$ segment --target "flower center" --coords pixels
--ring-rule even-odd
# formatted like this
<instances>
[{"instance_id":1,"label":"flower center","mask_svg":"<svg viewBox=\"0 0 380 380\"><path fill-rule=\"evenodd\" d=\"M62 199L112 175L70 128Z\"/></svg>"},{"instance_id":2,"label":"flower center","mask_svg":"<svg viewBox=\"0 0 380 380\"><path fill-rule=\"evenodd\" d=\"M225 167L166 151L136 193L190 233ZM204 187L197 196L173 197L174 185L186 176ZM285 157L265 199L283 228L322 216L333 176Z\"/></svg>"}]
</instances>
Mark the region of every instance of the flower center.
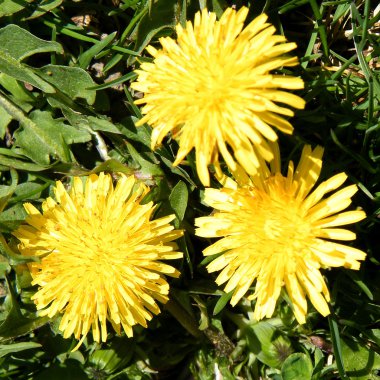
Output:
<instances>
[{"instance_id":1,"label":"flower center","mask_svg":"<svg viewBox=\"0 0 380 380\"><path fill-rule=\"evenodd\" d=\"M226 86L228 79L224 74L224 70L220 68L216 69L208 68L198 79L193 82L193 89L194 95L198 101L205 105L218 105L223 102L226 97L226 88L229 88Z\"/></svg>"},{"instance_id":2,"label":"flower center","mask_svg":"<svg viewBox=\"0 0 380 380\"><path fill-rule=\"evenodd\" d=\"M268 252L268 247L272 254L277 254L290 256L295 256L304 255L306 249L310 244L310 239L313 237L311 224L302 215L300 211L300 204L294 198L293 194L286 190L285 186L280 186L277 182L275 187L269 186L269 192L263 192L259 190L255 190L253 194L255 200L252 204L254 209L250 210L249 220L247 226L250 230L255 244L265 245L264 250L257 249L258 252ZM284 185L286 181L281 181Z\"/></svg>"},{"instance_id":3,"label":"flower center","mask_svg":"<svg viewBox=\"0 0 380 380\"><path fill-rule=\"evenodd\" d=\"M74 267L82 268L81 271L87 271L95 273L107 271L121 260L122 254L120 248L124 245L119 237L115 243L115 234L110 231L109 224L101 218L90 215L87 216L81 215L76 223L74 223L59 231L55 239L57 241L50 243L56 246L56 249L59 253L70 252L70 260L66 256L65 260L70 261Z\"/></svg>"},{"instance_id":4,"label":"flower center","mask_svg":"<svg viewBox=\"0 0 380 380\"><path fill-rule=\"evenodd\" d=\"M281 205L271 205L263 210L263 218L265 214L268 219L264 219L262 227L266 238L278 242L288 242L294 246L301 247L304 240L309 236L310 230L309 225L302 220L297 213L297 209L285 203Z\"/></svg>"}]
</instances>

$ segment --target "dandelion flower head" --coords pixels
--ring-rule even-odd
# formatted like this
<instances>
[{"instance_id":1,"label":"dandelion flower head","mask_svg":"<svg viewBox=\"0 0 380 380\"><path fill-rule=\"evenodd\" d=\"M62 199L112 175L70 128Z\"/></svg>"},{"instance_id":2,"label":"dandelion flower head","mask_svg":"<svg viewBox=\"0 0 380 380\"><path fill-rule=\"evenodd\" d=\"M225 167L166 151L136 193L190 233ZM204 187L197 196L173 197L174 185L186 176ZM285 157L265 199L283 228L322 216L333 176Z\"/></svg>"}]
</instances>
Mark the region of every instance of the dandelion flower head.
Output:
<instances>
[{"instance_id":1,"label":"dandelion flower head","mask_svg":"<svg viewBox=\"0 0 380 380\"><path fill-rule=\"evenodd\" d=\"M160 38L161 50L148 45L147 50L154 58L153 62L144 62L137 71L138 76L137 81L131 84L133 88L144 93L144 97L136 101L136 104L145 104L142 110L144 116L137 124L149 123L153 128L151 143L153 150L170 131L180 144L174 165L178 165L194 147L198 177L205 186L209 186L208 165L219 161L219 152L227 165L235 170L237 162L245 168L248 173L254 174L259 164L258 154L270 161L273 157L265 139L275 141L277 137L274 127L285 133L292 134L293 127L284 117L293 116L293 111L288 107L303 108L305 103L303 99L285 90L303 89L303 79L290 76L271 74L271 71L286 66L293 66L298 63L297 58L283 55L296 47L295 43L287 43L283 36L275 34L275 27L266 22L268 16L261 14L244 28L244 24L249 9L243 6L238 12L229 7L217 21L215 13L204 10L195 15L194 26L189 20L184 28L180 25L176 26L177 40L167 37Z\"/></svg>"},{"instance_id":2,"label":"dandelion flower head","mask_svg":"<svg viewBox=\"0 0 380 380\"><path fill-rule=\"evenodd\" d=\"M249 176L239 167L234 174L236 182L227 176L220 180L225 186L220 189L206 188L205 193L205 202L216 210L211 216L196 218L196 235L209 238L220 237L215 243L206 248L203 252L205 256L219 254L207 267L209 272L221 271L216 280L218 285L225 284L224 292L233 292L230 304L235 305L247 292L255 281L255 291L247 297L256 300L254 316L257 320L273 315L277 301L283 287L292 302L295 316L300 324L305 323L307 311L307 298L311 301L316 310L324 316L330 313L328 303L331 298L320 268L343 267L357 270L366 256L364 252L338 241L350 241L356 238L355 232L340 227L365 219L365 212L358 210L345 210L351 203L351 198L357 191L357 185L350 185L338 190L347 178L346 174L340 172L315 187L321 171L323 149L317 146L314 150L308 145L304 147L298 166L294 168L293 162L289 163L286 177L281 174L278 144L273 144L274 159L269 168L264 162L257 176Z\"/></svg>"},{"instance_id":3,"label":"dandelion flower head","mask_svg":"<svg viewBox=\"0 0 380 380\"><path fill-rule=\"evenodd\" d=\"M67 192L62 183L58 180L54 189L55 199L47 198L42 205L42 213L30 203L24 204L27 214L26 223L20 226L13 234L20 240L19 249L24 256L38 256L41 261L28 264L33 279L32 284L38 286L38 290L32 297L41 315L52 317L62 314L59 327L66 339L72 335L77 339L81 338L77 349L91 329L95 342L105 342L107 338L107 320L111 323L115 331L120 334L122 328L129 337L133 335L132 326L139 324L145 327L153 315L160 312L156 301L164 303L168 300L169 287L164 275L178 277L179 273L175 268L160 261L162 260L182 258L182 253L176 251L177 247L173 241L182 235L182 232L174 229L170 222L174 219L173 215L151 220L155 208L152 202L141 204L142 199L149 191L148 187L136 181L134 177L121 175L115 187L111 175L100 172L99 176L92 173L83 183L80 177L74 177L71 191Z\"/></svg>"}]
</instances>

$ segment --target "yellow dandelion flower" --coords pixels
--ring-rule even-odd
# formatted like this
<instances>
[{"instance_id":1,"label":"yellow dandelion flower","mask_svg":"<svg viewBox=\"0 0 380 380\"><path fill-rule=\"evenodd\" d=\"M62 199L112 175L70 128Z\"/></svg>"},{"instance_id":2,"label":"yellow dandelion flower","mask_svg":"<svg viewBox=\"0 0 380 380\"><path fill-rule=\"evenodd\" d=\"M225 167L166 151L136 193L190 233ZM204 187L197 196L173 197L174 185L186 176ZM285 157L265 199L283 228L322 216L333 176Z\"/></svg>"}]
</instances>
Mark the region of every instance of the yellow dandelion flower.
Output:
<instances>
[{"instance_id":1,"label":"yellow dandelion flower","mask_svg":"<svg viewBox=\"0 0 380 380\"><path fill-rule=\"evenodd\" d=\"M129 177L122 175L114 188L111 174L89 175L84 184L79 177L74 177L72 190L68 193L61 182L57 181L54 190L56 200L48 197L42 205L42 214L30 203L23 204L27 212L26 224L21 226L12 234L20 240L19 249L23 255L40 257L40 261L28 264L33 280L32 284L40 287L32 297L41 315L46 315L51 318L58 314L63 314L59 327L66 339L72 335L77 339L82 338L75 350L79 347L90 330L96 342L105 342L107 338L107 320L111 323L117 334L121 333L121 326L129 338L133 334L132 326L139 324L146 327L153 314L160 313L156 300L165 303L168 299L169 286L163 275L178 277L179 273L175 268L161 262L161 260L182 258L182 253L176 252L177 246L173 241L182 235L182 231L176 230L169 223L174 219L173 215L151 220L155 208L152 202L144 204L139 203L150 190L143 184L137 182L133 176Z\"/></svg>"},{"instance_id":2,"label":"yellow dandelion flower","mask_svg":"<svg viewBox=\"0 0 380 380\"><path fill-rule=\"evenodd\" d=\"M281 174L278 144L274 143L273 148L275 158L269 167L263 162L259 175L249 176L239 167L234 174L236 182L226 176L220 180L225 186L221 189L206 188L205 193L205 202L216 210L211 216L196 218L196 235L209 238L222 237L218 241L206 248L203 253L207 255L221 254L207 266L209 272L221 271L216 280L217 285L226 284L224 290L233 293L230 304L234 305L244 296L255 280L255 292L247 298L256 300L254 316L258 321L265 317L271 317L282 288L286 291L293 304L295 317L300 324L304 323L307 312L307 297L318 312L325 316L330 313L328 303L330 299L328 289L319 268L337 267L341 266L357 270L360 265L359 260L364 260L366 254L362 251L333 240L351 241L357 237L352 231L339 227L357 222L365 218L365 212L357 210L343 212L351 203L351 198L357 191L357 185L351 185L334 192L347 178L345 172L335 175L315 187L321 170L323 149L319 146L313 150L309 145L304 147L298 166L294 171L293 161L289 163L286 177Z\"/></svg>"},{"instance_id":3,"label":"yellow dandelion flower","mask_svg":"<svg viewBox=\"0 0 380 380\"><path fill-rule=\"evenodd\" d=\"M272 126L285 133L292 134L293 128L285 118L295 114L287 107L304 108L304 99L283 90L292 90L304 88L302 79L290 76L270 74L272 70L276 70L283 66L295 66L298 62L297 57L288 57L283 54L296 48L296 43L287 43L283 36L275 34L275 27L266 22L267 17L264 13L256 18L244 28L244 24L249 8L243 7L238 11L228 7L218 22L215 14L205 9L195 15L194 26L189 20L184 28L180 25L176 26L177 40L167 37L159 39L163 49L158 49L148 45L147 50L154 58L152 63L144 62L137 71L138 77L131 87L144 93L144 97L136 101L136 104L145 104L142 109L144 116L137 124L149 123L153 128L151 143L153 150L170 131L179 142L179 148L174 165L178 165L194 147L195 148L198 177L205 186L209 186L208 165L218 162L219 152L229 167L235 171L237 161L250 174L254 174L259 162L257 153L269 161L274 158L265 139L274 141L278 138Z\"/></svg>"}]
</instances>

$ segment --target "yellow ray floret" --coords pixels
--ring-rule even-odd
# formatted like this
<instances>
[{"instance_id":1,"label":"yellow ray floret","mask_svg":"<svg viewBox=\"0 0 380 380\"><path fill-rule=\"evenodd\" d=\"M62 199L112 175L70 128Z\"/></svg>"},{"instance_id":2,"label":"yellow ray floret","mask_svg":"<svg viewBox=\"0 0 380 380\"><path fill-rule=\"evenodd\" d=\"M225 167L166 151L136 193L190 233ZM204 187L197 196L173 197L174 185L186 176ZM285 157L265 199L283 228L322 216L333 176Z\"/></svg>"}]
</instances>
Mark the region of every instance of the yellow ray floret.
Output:
<instances>
[{"instance_id":1,"label":"yellow ray floret","mask_svg":"<svg viewBox=\"0 0 380 380\"><path fill-rule=\"evenodd\" d=\"M162 260L182 258L182 253L176 251L177 245L172 241L182 236L182 231L174 230L170 223L174 218L174 214L152 221L152 214L155 208L152 202L141 204L142 199L150 189L133 178L122 175L114 188L111 174L90 175L83 184L80 177L74 177L71 191L67 192L62 183L58 181L54 190L56 199L48 198L42 205L42 213L29 202L24 205L28 215L24 224L12 234L20 240L19 249L24 256L39 256L41 261L28 264L33 280L32 284L40 286L32 298L41 314L53 317L58 314L63 314L59 327L66 339L72 335L81 342L91 329L95 342L105 342L107 338L107 319L118 333L123 329L128 336L132 336L132 326L139 324L146 327L153 314L158 314L160 311L156 301L164 303L168 300L169 287L164 275L179 277L179 272L173 267L160 261Z\"/></svg>"},{"instance_id":2,"label":"yellow ray floret","mask_svg":"<svg viewBox=\"0 0 380 380\"><path fill-rule=\"evenodd\" d=\"M305 146L297 168L290 161L286 177L281 174L278 144L274 142L272 150L275 156L270 168L262 161L261 172L254 176L248 176L239 166L234 173L235 181L219 173L219 177L224 187L220 189L206 188L204 201L216 210L211 216L196 218L196 235L210 238L219 237L222 238L204 250L204 255L221 254L207 266L209 272L221 271L216 280L218 285L225 284L224 291L232 292L231 305L236 305L255 282L255 292L247 298L256 300L254 315L257 320L272 316L281 290L285 289L293 304L295 317L299 323L304 323L307 312L307 298L324 317L330 313L328 303L330 299L328 289L319 268L342 266L351 269L359 269L360 261L365 259L366 254L362 251L336 241L350 241L356 238L355 233L340 226L358 222L365 218L365 212L358 210L344 211L351 203L351 197L358 191L355 184L336 191L348 177L343 173L337 174L315 187L321 170L323 149L319 147L312 150L310 146Z\"/></svg>"},{"instance_id":3,"label":"yellow ray floret","mask_svg":"<svg viewBox=\"0 0 380 380\"><path fill-rule=\"evenodd\" d=\"M292 116L293 112L289 107L302 109L305 103L303 99L285 90L303 89L303 81L296 77L275 74L271 72L284 66L293 66L298 63L297 58L283 55L296 48L295 43L288 43L283 36L274 34L276 29L266 21L267 17L264 13L255 19L244 28L244 24L249 8L243 7L238 11L228 7L218 22L215 14L205 9L195 15L194 25L188 21L185 27L176 26L177 40L168 37L160 38L162 48L158 50L152 46L148 46L147 50L154 58L152 63L146 62L137 70L138 78L131 86L136 90L140 91L145 95L135 104L145 104L142 111L145 115L137 124L149 123L153 128L151 144L153 149L171 131L180 144L174 165L178 165L194 147L195 149L197 170L199 178L204 185L209 185L208 165L219 161L219 152L229 167L235 171L237 161L250 174L254 174L259 163L258 154L270 161L273 157L266 140L275 141L277 136L273 127L285 133L292 134L293 126L282 116Z\"/></svg>"}]
</instances>

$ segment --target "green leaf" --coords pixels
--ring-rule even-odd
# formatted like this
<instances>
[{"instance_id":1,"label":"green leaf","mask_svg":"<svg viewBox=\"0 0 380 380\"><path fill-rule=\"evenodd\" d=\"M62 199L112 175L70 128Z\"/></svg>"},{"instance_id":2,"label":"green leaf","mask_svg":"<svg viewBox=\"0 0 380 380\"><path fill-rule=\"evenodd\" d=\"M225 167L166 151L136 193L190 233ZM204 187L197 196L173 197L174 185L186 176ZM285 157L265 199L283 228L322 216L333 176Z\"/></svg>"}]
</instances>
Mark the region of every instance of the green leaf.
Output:
<instances>
[{"instance_id":1,"label":"green leaf","mask_svg":"<svg viewBox=\"0 0 380 380\"><path fill-rule=\"evenodd\" d=\"M33 377L33 380L82 380L90 378L83 370L80 363L74 360L70 360L63 363L54 363L49 366L49 368L43 370Z\"/></svg>"},{"instance_id":2,"label":"green leaf","mask_svg":"<svg viewBox=\"0 0 380 380\"><path fill-rule=\"evenodd\" d=\"M7 258L10 264L13 265L24 264L33 261L37 261L40 259L39 258L32 256L24 256L20 254L14 252L8 245L3 235L0 232L0 254ZM20 203L15 206L21 208L22 206Z\"/></svg>"},{"instance_id":3,"label":"green leaf","mask_svg":"<svg viewBox=\"0 0 380 380\"><path fill-rule=\"evenodd\" d=\"M89 132L83 129L77 129L69 125L58 119L53 119L50 113L46 111L35 110L30 114L29 123L21 129L19 129L14 133L15 143L25 155L38 164L45 165L50 164L50 156L57 158L64 162L70 162L70 157L66 157L66 152L61 139L63 139L66 144L83 143L91 140L91 136Z\"/></svg>"},{"instance_id":4,"label":"green leaf","mask_svg":"<svg viewBox=\"0 0 380 380\"><path fill-rule=\"evenodd\" d=\"M140 171L144 174L148 174L151 176L161 176L164 174L159 166L159 165L151 163L141 156L141 154L137 152L137 151L132 145L132 144L127 143L127 147L129 152L136 163L140 164Z\"/></svg>"},{"instance_id":5,"label":"green leaf","mask_svg":"<svg viewBox=\"0 0 380 380\"><path fill-rule=\"evenodd\" d=\"M0 255L0 278L3 279L4 279L7 272L8 274L11 269L11 267L8 261L4 256Z\"/></svg>"},{"instance_id":6,"label":"green leaf","mask_svg":"<svg viewBox=\"0 0 380 380\"><path fill-rule=\"evenodd\" d=\"M195 380L220 380L253 379L253 377L237 376L232 373L231 368L230 358L220 354L216 350L202 349L196 352L195 361L190 364L190 369L193 375L191 378Z\"/></svg>"},{"instance_id":7,"label":"green leaf","mask_svg":"<svg viewBox=\"0 0 380 380\"><path fill-rule=\"evenodd\" d=\"M62 4L63 0L42 0L35 11L33 12L31 16L27 17L26 20L35 19L56 8Z\"/></svg>"},{"instance_id":8,"label":"green leaf","mask_svg":"<svg viewBox=\"0 0 380 380\"><path fill-rule=\"evenodd\" d=\"M129 339L121 338L113 338L108 348L97 350L91 353L89 360L98 370L103 370L107 373L112 373L121 367L125 367L130 360L134 352L134 341Z\"/></svg>"},{"instance_id":9,"label":"green leaf","mask_svg":"<svg viewBox=\"0 0 380 380\"><path fill-rule=\"evenodd\" d=\"M228 5L225 0L212 0L212 11L216 13L218 20L221 17L224 11L228 6Z\"/></svg>"},{"instance_id":10,"label":"green leaf","mask_svg":"<svg viewBox=\"0 0 380 380\"><path fill-rule=\"evenodd\" d=\"M0 325L0 340L3 339L3 340L20 336L32 331L37 328L38 328L47 323L49 319L48 317L32 318L27 318L22 315L20 308L17 302L17 297L11 284L7 281L11 306L10 310L4 321Z\"/></svg>"},{"instance_id":11,"label":"green leaf","mask_svg":"<svg viewBox=\"0 0 380 380\"><path fill-rule=\"evenodd\" d=\"M293 353L286 358L281 368L281 374L283 380L292 380L296 379L309 380L311 379L313 370L313 366L311 360L309 356L303 353Z\"/></svg>"},{"instance_id":12,"label":"green leaf","mask_svg":"<svg viewBox=\"0 0 380 380\"><path fill-rule=\"evenodd\" d=\"M23 161L19 159L11 158L8 157L3 155L0 155L0 165L1 165L7 168L13 168L19 170L30 172L39 172L47 169L51 167L51 165L47 165L45 166Z\"/></svg>"},{"instance_id":13,"label":"green leaf","mask_svg":"<svg viewBox=\"0 0 380 380\"><path fill-rule=\"evenodd\" d=\"M95 44L89 49L80 55L78 59L79 63L79 65L82 69L86 69L95 55L99 53L109 45L111 44L111 43L114 39L117 33L118 32L113 32Z\"/></svg>"},{"instance_id":14,"label":"green leaf","mask_svg":"<svg viewBox=\"0 0 380 380\"><path fill-rule=\"evenodd\" d=\"M12 119L12 118L9 114L4 108L0 106L0 139L4 139L7 127L11 121Z\"/></svg>"},{"instance_id":15,"label":"green leaf","mask_svg":"<svg viewBox=\"0 0 380 380\"><path fill-rule=\"evenodd\" d=\"M14 206L9 208L3 212L0 216L0 231L9 233L15 230L25 218L25 212L21 204L18 204Z\"/></svg>"},{"instance_id":16,"label":"green leaf","mask_svg":"<svg viewBox=\"0 0 380 380\"><path fill-rule=\"evenodd\" d=\"M152 3L150 12L144 15L137 28L137 36L135 44L135 52L141 53L155 35L161 31L168 28L173 29L179 19L179 15L177 15L178 7L178 0L159 0Z\"/></svg>"},{"instance_id":17,"label":"green leaf","mask_svg":"<svg viewBox=\"0 0 380 380\"><path fill-rule=\"evenodd\" d=\"M372 341L374 341L379 347L380 345L380 329L371 329L369 330L365 330L365 333L366 337Z\"/></svg>"},{"instance_id":18,"label":"green leaf","mask_svg":"<svg viewBox=\"0 0 380 380\"><path fill-rule=\"evenodd\" d=\"M371 301L374 299L373 295L371 291L365 283L359 278L358 274L352 271L346 271L345 274L353 280L353 281L363 292Z\"/></svg>"},{"instance_id":19,"label":"green leaf","mask_svg":"<svg viewBox=\"0 0 380 380\"><path fill-rule=\"evenodd\" d=\"M42 191L46 189L47 187L51 185L51 182L48 181L47 183L41 184L33 182L25 182L18 185L15 191L15 196L13 196L11 200L7 203L10 204L14 204L18 202L22 201L26 199L30 200L33 199L38 199L40 196Z\"/></svg>"},{"instance_id":20,"label":"green leaf","mask_svg":"<svg viewBox=\"0 0 380 380\"><path fill-rule=\"evenodd\" d=\"M10 170L11 174L11 177L12 181L10 186L8 186L5 194L0 197L0 217L2 216L1 214L5 208L8 202L8 201L15 191L17 186L18 180L18 176L17 172L13 169Z\"/></svg>"},{"instance_id":21,"label":"green leaf","mask_svg":"<svg viewBox=\"0 0 380 380\"><path fill-rule=\"evenodd\" d=\"M223 310L226 305L230 300L232 298L233 292L232 290L231 292L227 293L223 293L217 302L214 308L213 313L214 317L216 315Z\"/></svg>"},{"instance_id":22,"label":"green leaf","mask_svg":"<svg viewBox=\"0 0 380 380\"><path fill-rule=\"evenodd\" d=\"M129 140L137 141L141 143L150 149L151 133L151 127L148 127L146 124L136 128L135 124L138 119L134 117L125 117L118 125L122 134Z\"/></svg>"},{"instance_id":23,"label":"green leaf","mask_svg":"<svg viewBox=\"0 0 380 380\"><path fill-rule=\"evenodd\" d=\"M90 75L84 70L78 67L74 67L54 65L47 65L39 69L35 69L35 72L39 74L41 78L53 85L57 89L72 99L76 99L80 98L85 99L88 104L91 105L95 102L96 91L88 89L94 86L95 84Z\"/></svg>"},{"instance_id":24,"label":"green leaf","mask_svg":"<svg viewBox=\"0 0 380 380\"><path fill-rule=\"evenodd\" d=\"M328 315L328 319L331 336L331 340L333 345L334 350L334 354L338 371L340 376L343 380L347 380L348 379L346 373L342 356L342 348L341 341L338 324L334 317Z\"/></svg>"},{"instance_id":25,"label":"green leaf","mask_svg":"<svg viewBox=\"0 0 380 380\"><path fill-rule=\"evenodd\" d=\"M282 332L266 321L262 321L255 324L248 326L245 331L248 345L250 349L257 357L261 362L271 367L280 368L285 359L289 356L292 351L290 340L285 336L280 333Z\"/></svg>"},{"instance_id":26,"label":"green leaf","mask_svg":"<svg viewBox=\"0 0 380 380\"><path fill-rule=\"evenodd\" d=\"M87 174L95 173L104 172L102 171L116 172L125 173L123 174L131 175L133 174L133 170L127 166L114 159L110 159L104 162L103 162L97 166Z\"/></svg>"},{"instance_id":27,"label":"green leaf","mask_svg":"<svg viewBox=\"0 0 380 380\"><path fill-rule=\"evenodd\" d=\"M176 216L180 222L183 220L186 210L188 202L188 190L186 184L182 181L180 180L175 186L171 192L169 196L169 200L171 207L173 210Z\"/></svg>"},{"instance_id":28,"label":"green leaf","mask_svg":"<svg viewBox=\"0 0 380 380\"><path fill-rule=\"evenodd\" d=\"M89 116L87 117L89 124L90 128L95 131L109 132L119 134L121 134L120 130L112 123L109 121L99 117Z\"/></svg>"},{"instance_id":29,"label":"green leaf","mask_svg":"<svg viewBox=\"0 0 380 380\"><path fill-rule=\"evenodd\" d=\"M377 172L377 168L374 168L364 157L350 149L340 142L336 134L332 128L330 132L333 142L343 151L354 159L359 163L361 167L365 169L372 174L374 174Z\"/></svg>"},{"instance_id":30,"label":"green leaf","mask_svg":"<svg viewBox=\"0 0 380 380\"><path fill-rule=\"evenodd\" d=\"M0 30L0 54L7 54L19 62L28 57L37 53L50 52L54 52L62 54L63 52L62 46L58 43L53 41L45 41L35 36L26 30L18 26L19 25L10 24Z\"/></svg>"},{"instance_id":31,"label":"green leaf","mask_svg":"<svg viewBox=\"0 0 380 380\"><path fill-rule=\"evenodd\" d=\"M199 306L200 318L198 330L202 331L208 328L210 324L207 306L203 300L197 295L192 295L192 297L197 304L198 308Z\"/></svg>"},{"instance_id":32,"label":"green leaf","mask_svg":"<svg viewBox=\"0 0 380 380\"><path fill-rule=\"evenodd\" d=\"M35 94L27 90L26 90L25 86L14 78L3 73L0 73L0 85L6 89L10 93L14 96L14 99L17 99L17 103L20 107L20 100L24 103L31 103L35 102L36 98ZM21 105L21 108L25 109ZM28 111L30 110L25 110Z\"/></svg>"},{"instance_id":33,"label":"green leaf","mask_svg":"<svg viewBox=\"0 0 380 380\"><path fill-rule=\"evenodd\" d=\"M314 366L312 379L315 380L316 380L320 379L321 375L321 371L323 370L324 366L324 361L325 363L323 351L317 347L316 346L314 353Z\"/></svg>"},{"instance_id":34,"label":"green leaf","mask_svg":"<svg viewBox=\"0 0 380 380\"><path fill-rule=\"evenodd\" d=\"M17 104L12 100L11 96L7 96L6 94L0 92L0 106L14 119L20 122L21 125L26 125L30 123L30 121L26 115L24 114L29 110L25 111L21 106L20 108L20 103L22 104L23 102L18 101ZM2 149L4 155L4 149Z\"/></svg>"},{"instance_id":35,"label":"green leaf","mask_svg":"<svg viewBox=\"0 0 380 380\"><path fill-rule=\"evenodd\" d=\"M35 348L42 347L41 344L32 342L24 342L20 343L15 343L7 345L0 344L0 358L5 356L6 355L26 350Z\"/></svg>"},{"instance_id":36,"label":"green leaf","mask_svg":"<svg viewBox=\"0 0 380 380\"><path fill-rule=\"evenodd\" d=\"M192 179L189 175L184 169L179 166L173 166L173 161L175 160L171 160L166 157L165 158L166 152L162 147L156 149L157 155L158 153L161 157L160 158L162 161L168 168L172 173L181 177L187 181L192 187L196 187L196 185Z\"/></svg>"},{"instance_id":37,"label":"green leaf","mask_svg":"<svg viewBox=\"0 0 380 380\"><path fill-rule=\"evenodd\" d=\"M1 1L0 2L0 17L9 16L22 10L25 9L26 5L29 3L33 2L35 0L22 0L24 1L16 0L3 0Z\"/></svg>"},{"instance_id":38,"label":"green leaf","mask_svg":"<svg viewBox=\"0 0 380 380\"><path fill-rule=\"evenodd\" d=\"M102 84L96 85L92 87L88 88L91 89L96 90L100 90L108 88L119 85L129 80L131 80L132 81L136 79L137 75L135 72L131 72L129 73L124 75L113 80L108 81Z\"/></svg>"},{"instance_id":39,"label":"green leaf","mask_svg":"<svg viewBox=\"0 0 380 380\"><path fill-rule=\"evenodd\" d=\"M0 71L16 79L30 84L46 93L55 93L55 89L48 83L35 74L32 69L20 63L20 62L5 51L3 51L0 46Z\"/></svg>"},{"instance_id":40,"label":"green leaf","mask_svg":"<svg viewBox=\"0 0 380 380\"><path fill-rule=\"evenodd\" d=\"M380 376L376 373L380 368L380 355L375 351L367 348L360 345L356 342L347 338L342 338L342 352L343 360L346 372L348 377L352 380L379 380Z\"/></svg>"}]
</instances>

